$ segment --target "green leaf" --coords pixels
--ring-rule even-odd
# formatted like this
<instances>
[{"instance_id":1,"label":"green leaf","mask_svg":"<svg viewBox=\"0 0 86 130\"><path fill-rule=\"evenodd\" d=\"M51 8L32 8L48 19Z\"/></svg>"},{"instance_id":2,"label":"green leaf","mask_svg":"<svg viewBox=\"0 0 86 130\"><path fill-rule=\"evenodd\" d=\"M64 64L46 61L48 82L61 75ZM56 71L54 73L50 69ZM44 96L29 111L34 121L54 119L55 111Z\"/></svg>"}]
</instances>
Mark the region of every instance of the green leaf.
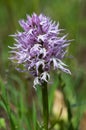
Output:
<instances>
[{"instance_id":1,"label":"green leaf","mask_svg":"<svg viewBox=\"0 0 86 130\"><path fill-rule=\"evenodd\" d=\"M0 118L0 129L5 128L6 128L5 118L4 120L4 118Z\"/></svg>"}]
</instances>

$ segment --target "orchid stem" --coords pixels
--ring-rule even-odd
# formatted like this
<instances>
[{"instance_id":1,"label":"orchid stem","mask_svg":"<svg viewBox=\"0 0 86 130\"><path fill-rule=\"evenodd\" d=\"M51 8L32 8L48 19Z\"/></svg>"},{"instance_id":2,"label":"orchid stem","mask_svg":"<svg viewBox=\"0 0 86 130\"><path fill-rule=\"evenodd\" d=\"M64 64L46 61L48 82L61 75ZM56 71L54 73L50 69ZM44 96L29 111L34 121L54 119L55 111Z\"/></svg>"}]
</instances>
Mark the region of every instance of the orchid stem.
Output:
<instances>
[{"instance_id":1,"label":"orchid stem","mask_svg":"<svg viewBox=\"0 0 86 130\"><path fill-rule=\"evenodd\" d=\"M48 107L48 96L47 83L45 81L42 85L42 96L43 110L43 115L44 125L44 129L47 130L48 130L48 120L49 116Z\"/></svg>"}]
</instances>

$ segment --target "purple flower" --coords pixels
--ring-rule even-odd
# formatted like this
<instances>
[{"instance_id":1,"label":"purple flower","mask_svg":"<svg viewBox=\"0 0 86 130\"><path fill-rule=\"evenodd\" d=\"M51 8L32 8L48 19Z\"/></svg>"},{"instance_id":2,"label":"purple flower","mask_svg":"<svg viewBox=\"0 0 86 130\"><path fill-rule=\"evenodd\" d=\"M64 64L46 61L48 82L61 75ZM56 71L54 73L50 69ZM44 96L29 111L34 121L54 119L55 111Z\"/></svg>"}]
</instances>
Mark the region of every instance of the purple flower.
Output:
<instances>
[{"instance_id":1,"label":"purple flower","mask_svg":"<svg viewBox=\"0 0 86 130\"><path fill-rule=\"evenodd\" d=\"M40 84L40 86L43 81L49 82L48 81L50 78L49 72L51 68L52 67L58 70L58 69L62 70L62 71L70 74L70 72L66 67L68 66L62 62L62 60L64 57L67 51L66 49L69 44L70 40L67 40L66 37L68 35L62 36L60 35L61 29L57 28L59 27L59 23L57 24L54 22L48 17L47 17L44 15L43 14L37 15L34 13L31 18L28 14L27 16L27 20L26 21L22 20L19 21L20 26L24 29L23 30L22 32L17 32L16 34L12 35L14 37L15 41L14 47L10 47L12 50L10 59L20 67L20 65L22 65L24 70L31 72L31 74L35 77L34 82L34 87L38 84Z\"/></svg>"}]
</instances>

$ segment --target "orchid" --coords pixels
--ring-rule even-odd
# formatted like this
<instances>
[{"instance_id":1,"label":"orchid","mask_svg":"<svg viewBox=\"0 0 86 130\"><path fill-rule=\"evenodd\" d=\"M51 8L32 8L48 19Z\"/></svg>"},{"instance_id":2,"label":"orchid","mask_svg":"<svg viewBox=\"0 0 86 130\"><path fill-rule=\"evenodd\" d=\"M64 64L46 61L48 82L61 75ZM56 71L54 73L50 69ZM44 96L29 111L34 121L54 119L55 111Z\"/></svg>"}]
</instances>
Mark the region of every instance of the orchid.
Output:
<instances>
[{"instance_id":1,"label":"orchid","mask_svg":"<svg viewBox=\"0 0 86 130\"><path fill-rule=\"evenodd\" d=\"M51 78L50 77L49 73L51 68L63 71L64 72L71 74L70 70L68 69L66 64L62 63L64 62L62 61L67 51L67 46L69 46L70 40L68 40L66 39L67 35L61 36L61 29L59 29L59 23L54 22L48 17L42 14L38 15L34 13L32 16L27 15L27 19L26 21L22 20L19 21L19 23L23 30L22 32L18 32L13 35L15 42L14 47L9 47L13 50L9 52L11 53L10 60L17 64L17 66L18 66L22 65L24 70L30 72L34 77L34 87L39 84L40 85L41 85L43 81L49 82L47 81Z\"/></svg>"}]
</instances>

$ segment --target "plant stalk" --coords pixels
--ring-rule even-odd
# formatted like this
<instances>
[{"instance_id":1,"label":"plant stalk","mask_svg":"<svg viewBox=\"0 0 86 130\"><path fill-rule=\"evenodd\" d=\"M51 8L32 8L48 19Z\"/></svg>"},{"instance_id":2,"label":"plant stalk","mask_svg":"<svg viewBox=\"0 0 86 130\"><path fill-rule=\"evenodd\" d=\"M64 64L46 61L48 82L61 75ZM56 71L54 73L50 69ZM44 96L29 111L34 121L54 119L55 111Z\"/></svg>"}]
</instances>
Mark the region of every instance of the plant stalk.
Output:
<instances>
[{"instance_id":1,"label":"plant stalk","mask_svg":"<svg viewBox=\"0 0 86 130\"><path fill-rule=\"evenodd\" d=\"M48 121L49 117L48 104L48 96L47 83L45 82L43 82L42 87L42 98L43 110L43 114L44 128L46 130L48 130Z\"/></svg>"}]
</instances>

